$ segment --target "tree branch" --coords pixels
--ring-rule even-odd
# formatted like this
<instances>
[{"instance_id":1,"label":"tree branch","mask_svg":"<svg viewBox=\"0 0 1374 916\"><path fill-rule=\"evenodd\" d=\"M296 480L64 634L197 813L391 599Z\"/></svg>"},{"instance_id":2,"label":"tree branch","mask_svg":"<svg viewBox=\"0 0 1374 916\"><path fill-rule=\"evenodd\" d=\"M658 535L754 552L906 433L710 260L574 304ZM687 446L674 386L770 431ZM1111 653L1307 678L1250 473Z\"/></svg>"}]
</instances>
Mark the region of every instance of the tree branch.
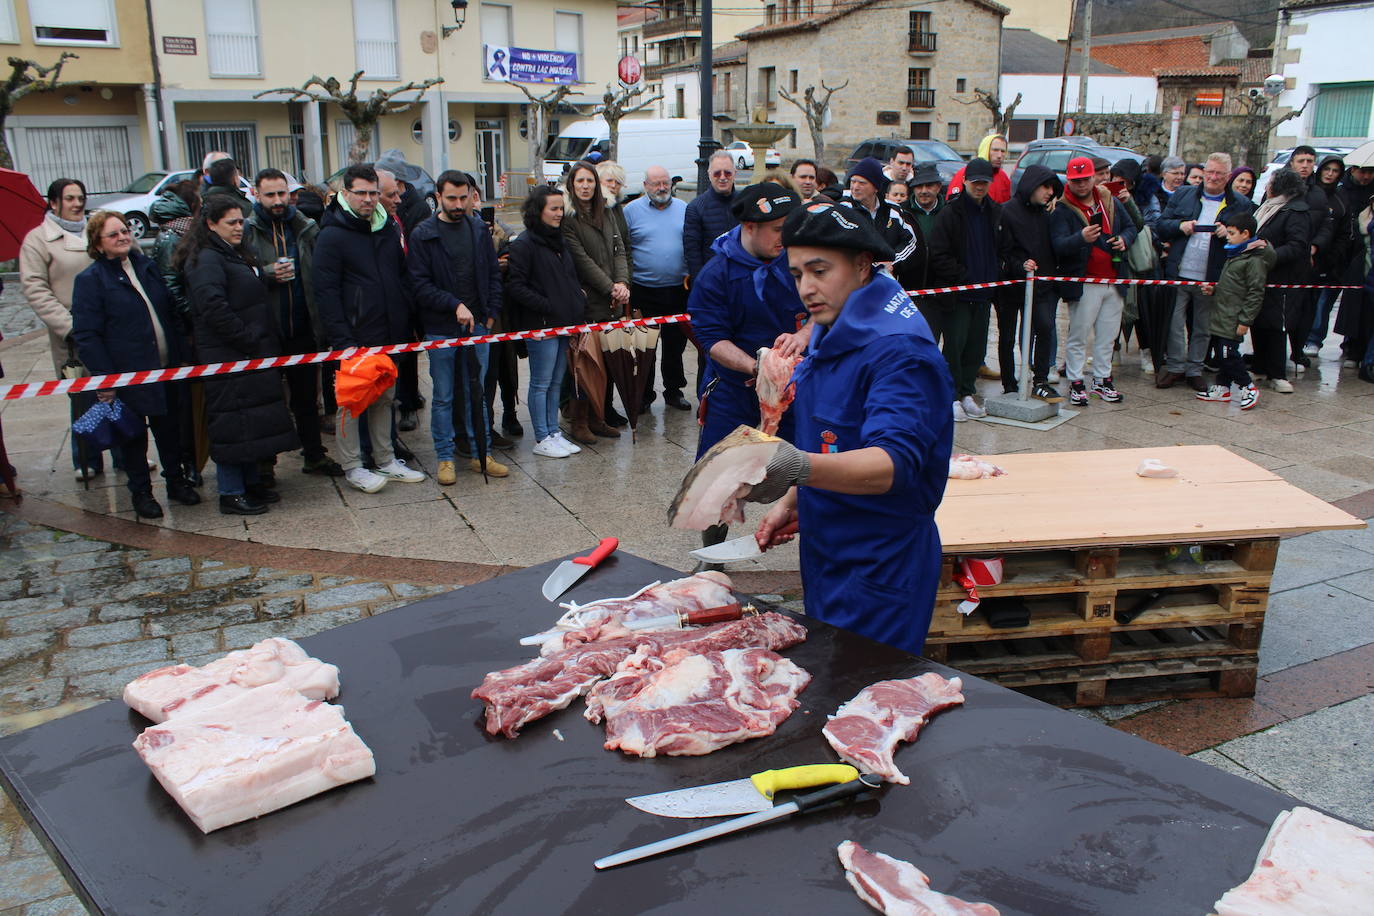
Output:
<instances>
[{"instance_id":1,"label":"tree branch","mask_svg":"<svg viewBox=\"0 0 1374 916\"><path fill-rule=\"evenodd\" d=\"M68 86L90 85L90 81L70 82L60 82L60 73L66 61L80 57L72 52L62 52L57 62L48 67L42 67L35 61L14 57L7 58L13 70L6 86L11 103L35 91L48 91ZM26 76L30 68L37 75L31 79Z\"/></svg>"}]
</instances>

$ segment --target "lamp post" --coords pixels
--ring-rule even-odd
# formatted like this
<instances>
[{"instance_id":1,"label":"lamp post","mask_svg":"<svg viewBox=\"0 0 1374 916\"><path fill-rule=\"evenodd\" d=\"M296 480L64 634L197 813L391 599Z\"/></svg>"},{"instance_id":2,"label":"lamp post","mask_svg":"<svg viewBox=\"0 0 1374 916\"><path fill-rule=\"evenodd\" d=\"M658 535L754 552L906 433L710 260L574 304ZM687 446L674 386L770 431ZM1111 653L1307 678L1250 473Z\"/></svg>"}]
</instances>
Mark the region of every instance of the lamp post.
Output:
<instances>
[{"instance_id":1,"label":"lamp post","mask_svg":"<svg viewBox=\"0 0 1374 916\"><path fill-rule=\"evenodd\" d=\"M702 0L701 9L700 71L699 75L700 121L700 133L697 184L697 193L702 194L709 184L709 159L718 146L714 137L712 79L713 57L712 40L712 0Z\"/></svg>"},{"instance_id":2,"label":"lamp post","mask_svg":"<svg viewBox=\"0 0 1374 916\"><path fill-rule=\"evenodd\" d=\"M443 26L441 30L443 39L460 30L465 23L466 15L469 4L468 0L451 0L451 5L454 12L455 26Z\"/></svg>"}]
</instances>

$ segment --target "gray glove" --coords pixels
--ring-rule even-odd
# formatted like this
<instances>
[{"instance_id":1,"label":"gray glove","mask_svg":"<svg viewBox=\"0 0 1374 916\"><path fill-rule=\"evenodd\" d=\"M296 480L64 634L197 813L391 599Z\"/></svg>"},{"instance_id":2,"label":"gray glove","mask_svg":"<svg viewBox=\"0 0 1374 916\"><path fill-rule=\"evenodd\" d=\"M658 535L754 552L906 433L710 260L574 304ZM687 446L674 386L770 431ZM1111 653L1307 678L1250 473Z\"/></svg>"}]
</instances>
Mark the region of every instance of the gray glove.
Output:
<instances>
[{"instance_id":1,"label":"gray glove","mask_svg":"<svg viewBox=\"0 0 1374 916\"><path fill-rule=\"evenodd\" d=\"M784 496L792 486L801 486L807 482L811 473L811 461L808 453L798 449L786 441L782 441L767 466L765 478L757 484L742 498L746 501L766 504L774 502Z\"/></svg>"}]
</instances>

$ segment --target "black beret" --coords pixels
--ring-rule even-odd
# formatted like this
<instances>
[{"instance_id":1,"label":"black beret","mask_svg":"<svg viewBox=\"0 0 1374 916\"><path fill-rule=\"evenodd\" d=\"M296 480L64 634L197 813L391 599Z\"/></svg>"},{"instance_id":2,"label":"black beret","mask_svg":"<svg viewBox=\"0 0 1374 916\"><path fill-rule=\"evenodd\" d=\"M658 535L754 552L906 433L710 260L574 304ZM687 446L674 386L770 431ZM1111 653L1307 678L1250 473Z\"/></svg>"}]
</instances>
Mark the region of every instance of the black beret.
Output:
<instances>
[{"instance_id":1,"label":"black beret","mask_svg":"<svg viewBox=\"0 0 1374 916\"><path fill-rule=\"evenodd\" d=\"M846 203L817 202L800 207L789 216L783 227L783 245L788 246L808 246L845 249L870 252L877 261L894 261L895 253L889 244L880 236L868 214Z\"/></svg>"},{"instance_id":2,"label":"black beret","mask_svg":"<svg viewBox=\"0 0 1374 916\"><path fill-rule=\"evenodd\" d=\"M745 187L737 193L731 207L732 214L741 222L766 222L786 217L796 209L801 203L800 197L794 192L775 182L764 182Z\"/></svg>"}]
</instances>

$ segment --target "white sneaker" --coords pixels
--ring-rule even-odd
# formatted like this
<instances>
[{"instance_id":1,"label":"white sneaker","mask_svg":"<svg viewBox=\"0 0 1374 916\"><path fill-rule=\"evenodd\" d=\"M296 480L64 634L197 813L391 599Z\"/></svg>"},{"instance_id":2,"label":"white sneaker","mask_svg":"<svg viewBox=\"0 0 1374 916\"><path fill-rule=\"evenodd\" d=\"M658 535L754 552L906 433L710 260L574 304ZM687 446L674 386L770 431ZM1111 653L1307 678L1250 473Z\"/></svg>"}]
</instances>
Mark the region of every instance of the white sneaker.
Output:
<instances>
[{"instance_id":1,"label":"white sneaker","mask_svg":"<svg viewBox=\"0 0 1374 916\"><path fill-rule=\"evenodd\" d=\"M1279 393L1293 393L1294 389L1291 383L1286 379L1273 379L1269 382L1273 390Z\"/></svg>"},{"instance_id":2,"label":"white sneaker","mask_svg":"<svg viewBox=\"0 0 1374 916\"><path fill-rule=\"evenodd\" d=\"M1140 350L1140 367L1143 372L1154 372L1154 367L1153 360L1149 350Z\"/></svg>"},{"instance_id":3,"label":"white sneaker","mask_svg":"<svg viewBox=\"0 0 1374 916\"><path fill-rule=\"evenodd\" d=\"M550 435L539 441L533 448L533 453L542 457L559 458L565 458L572 454L562 447L556 436Z\"/></svg>"},{"instance_id":4,"label":"white sneaker","mask_svg":"<svg viewBox=\"0 0 1374 916\"><path fill-rule=\"evenodd\" d=\"M349 469L345 474L345 481L351 486L363 492L372 493L380 491L387 484L387 478L362 467Z\"/></svg>"},{"instance_id":5,"label":"white sneaker","mask_svg":"<svg viewBox=\"0 0 1374 916\"><path fill-rule=\"evenodd\" d=\"M972 396L965 396L961 401L962 408L967 417L973 419L980 419L987 416L986 409L978 405Z\"/></svg>"},{"instance_id":6,"label":"white sneaker","mask_svg":"<svg viewBox=\"0 0 1374 916\"><path fill-rule=\"evenodd\" d=\"M1057 368L1051 368L1048 373L1047 378L1048 382L1052 384L1058 383L1061 379L1061 374Z\"/></svg>"},{"instance_id":7,"label":"white sneaker","mask_svg":"<svg viewBox=\"0 0 1374 916\"><path fill-rule=\"evenodd\" d=\"M953 404L953 418L954 422L966 422L969 418L961 402L955 401Z\"/></svg>"},{"instance_id":8,"label":"white sneaker","mask_svg":"<svg viewBox=\"0 0 1374 916\"><path fill-rule=\"evenodd\" d=\"M1320 346L1315 344L1307 343L1302 349L1302 354L1306 356L1313 357L1319 356L1320 352Z\"/></svg>"},{"instance_id":9,"label":"white sneaker","mask_svg":"<svg viewBox=\"0 0 1374 916\"><path fill-rule=\"evenodd\" d=\"M402 459L393 459L390 463L378 467L376 473L386 479L409 483L416 483L426 480L426 475L422 472L408 468Z\"/></svg>"},{"instance_id":10,"label":"white sneaker","mask_svg":"<svg viewBox=\"0 0 1374 916\"><path fill-rule=\"evenodd\" d=\"M560 429L551 434L553 438L557 440L557 444L566 452L566 455L573 455L581 452L582 448L566 438Z\"/></svg>"}]
</instances>

